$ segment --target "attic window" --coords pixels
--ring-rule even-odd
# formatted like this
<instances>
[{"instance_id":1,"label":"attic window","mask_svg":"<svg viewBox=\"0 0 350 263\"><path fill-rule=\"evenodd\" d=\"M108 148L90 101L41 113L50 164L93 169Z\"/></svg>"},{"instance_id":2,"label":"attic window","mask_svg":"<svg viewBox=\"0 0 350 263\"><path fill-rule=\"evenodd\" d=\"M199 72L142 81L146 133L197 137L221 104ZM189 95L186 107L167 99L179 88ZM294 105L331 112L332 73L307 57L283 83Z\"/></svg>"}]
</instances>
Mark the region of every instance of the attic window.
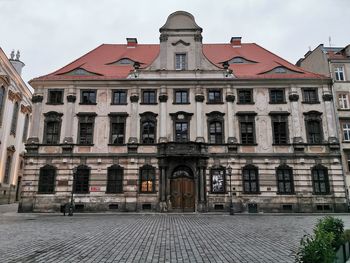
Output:
<instances>
[{"instance_id":1,"label":"attic window","mask_svg":"<svg viewBox=\"0 0 350 263\"><path fill-rule=\"evenodd\" d=\"M260 73L261 74L301 74L302 72L290 69L283 66L278 66L268 71Z\"/></svg>"},{"instance_id":2,"label":"attic window","mask_svg":"<svg viewBox=\"0 0 350 263\"><path fill-rule=\"evenodd\" d=\"M89 76L93 75L97 75L97 74L90 72L82 68L79 68L75 69L71 71L64 74L65 75L74 75L72 76L78 75Z\"/></svg>"},{"instance_id":3,"label":"attic window","mask_svg":"<svg viewBox=\"0 0 350 263\"><path fill-rule=\"evenodd\" d=\"M134 63L135 62L130 59L126 58L123 58L119 60L112 64L119 65L133 65Z\"/></svg>"},{"instance_id":4,"label":"attic window","mask_svg":"<svg viewBox=\"0 0 350 263\"><path fill-rule=\"evenodd\" d=\"M274 72L277 73L287 73L287 72L286 68L282 67L278 67L274 69Z\"/></svg>"},{"instance_id":5,"label":"attic window","mask_svg":"<svg viewBox=\"0 0 350 263\"><path fill-rule=\"evenodd\" d=\"M231 65L232 64L246 64L257 63L254 61L248 60L242 57L235 57L233 58L227 62Z\"/></svg>"}]
</instances>

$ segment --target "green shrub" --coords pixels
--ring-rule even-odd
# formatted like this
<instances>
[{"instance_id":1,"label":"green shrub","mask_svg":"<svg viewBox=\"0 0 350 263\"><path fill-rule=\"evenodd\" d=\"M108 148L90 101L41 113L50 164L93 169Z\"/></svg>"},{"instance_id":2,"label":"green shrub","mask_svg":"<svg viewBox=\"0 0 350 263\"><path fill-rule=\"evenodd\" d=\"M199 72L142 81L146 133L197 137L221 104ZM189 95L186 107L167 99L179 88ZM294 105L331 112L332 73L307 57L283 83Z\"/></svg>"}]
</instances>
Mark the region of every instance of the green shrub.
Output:
<instances>
[{"instance_id":1,"label":"green shrub","mask_svg":"<svg viewBox=\"0 0 350 263\"><path fill-rule=\"evenodd\" d=\"M327 216L319 220L314 231L315 232L321 232L332 233L334 234L334 238L332 244L333 247L336 251L343 243L343 242L344 222L340 219L329 216Z\"/></svg>"},{"instance_id":2,"label":"green shrub","mask_svg":"<svg viewBox=\"0 0 350 263\"><path fill-rule=\"evenodd\" d=\"M342 238L345 244L345 242L350 242L350 229L346 229L343 234L342 237Z\"/></svg>"}]
</instances>

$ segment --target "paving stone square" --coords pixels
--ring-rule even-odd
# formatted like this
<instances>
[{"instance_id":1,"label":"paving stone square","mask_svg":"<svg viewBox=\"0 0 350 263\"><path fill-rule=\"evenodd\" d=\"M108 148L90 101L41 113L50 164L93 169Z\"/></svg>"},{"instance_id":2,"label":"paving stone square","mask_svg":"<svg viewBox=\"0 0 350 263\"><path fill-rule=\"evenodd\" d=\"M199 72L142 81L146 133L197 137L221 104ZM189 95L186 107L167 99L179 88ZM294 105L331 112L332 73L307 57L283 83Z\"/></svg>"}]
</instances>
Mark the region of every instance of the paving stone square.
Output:
<instances>
[{"instance_id":1,"label":"paving stone square","mask_svg":"<svg viewBox=\"0 0 350 263\"><path fill-rule=\"evenodd\" d=\"M307 232L311 232L315 223L322 215L249 215L203 214L76 214L72 217L64 216L57 214L19 214L3 208L0 217L0 262L267 262L293 262L293 252L297 248L300 238ZM346 228L350 228L350 217L346 215L334 215L344 220Z\"/></svg>"}]
</instances>

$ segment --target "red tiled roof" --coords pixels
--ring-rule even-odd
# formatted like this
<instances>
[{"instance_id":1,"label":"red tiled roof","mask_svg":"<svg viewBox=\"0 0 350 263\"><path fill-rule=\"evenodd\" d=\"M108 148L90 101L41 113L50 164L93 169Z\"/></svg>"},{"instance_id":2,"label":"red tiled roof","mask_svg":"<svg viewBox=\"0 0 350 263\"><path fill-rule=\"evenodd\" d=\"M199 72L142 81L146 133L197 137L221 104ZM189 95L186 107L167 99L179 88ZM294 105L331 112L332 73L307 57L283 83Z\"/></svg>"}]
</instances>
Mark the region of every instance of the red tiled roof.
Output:
<instances>
[{"instance_id":1,"label":"red tiled roof","mask_svg":"<svg viewBox=\"0 0 350 263\"><path fill-rule=\"evenodd\" d=\"M138 44L133 48L129 47L125 44L103 44L64 67L50 74L33 79L33 80L94 80L117 79L125 79L134 67L131 65L122 65L110 64L123 58L127 58L140 63L142 68L149 66L157 57L159 53L159 44ZM288 62L258 45L254 44L243 44L239 47L234 47L230 44L203 44L203 52L209 61L221 68L222 68L222 62L228 61L236 57L241 57L247 60L256 62L258 63L238 64L231 64L230 67L237 78L246 79L304 78L326 78L325 76L309 72ZM90 75L68 75L66 74L76 69L83 69L91 73ZM283 74L279 73L265 73L281 66L289 69L288 73Z\"/></svg>"}]
</instances>

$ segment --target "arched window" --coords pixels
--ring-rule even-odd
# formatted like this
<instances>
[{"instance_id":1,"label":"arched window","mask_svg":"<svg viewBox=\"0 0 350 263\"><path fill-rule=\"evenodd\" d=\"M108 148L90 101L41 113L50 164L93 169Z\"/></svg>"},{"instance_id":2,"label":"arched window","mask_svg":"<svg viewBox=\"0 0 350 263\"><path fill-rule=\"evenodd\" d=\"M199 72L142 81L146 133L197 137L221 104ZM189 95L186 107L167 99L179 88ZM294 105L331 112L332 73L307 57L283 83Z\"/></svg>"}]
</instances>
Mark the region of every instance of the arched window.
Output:
<instances>
[{"instance_id":1,"label":"arched window","mask_svg":"<svg viewBox=\"0 0 350 263\"><path fill-rule=\"evenodd\" d=\"M293 175L292 168L286 165L282 165L276 168L277 187L278 189L278 194L293 194L294 192L294 188Z\"/></svg>"},{"instance_id":2,"label":"arched window","mask_svg":"<svg viewBox=\"0 0 350 263\"><path fill-rule=\"evenodd\" d=\"M49 194L54 193L55 189L55 185L56 169L54 166L46 165L44 167L40 168L39 180L38 185L38 193L43 194Z\"/></svg>"},{"instance_id":3,"label":"arched window","mask_svg":"<svg viewBox=\"0 0 350 263\"><path fill-rule=\"evenodd\" d=\"M12 153L10 152L6 153L8 154L7 157L5 166L5 170L3 182L5 184L9 184L10 177L11 173L12 159Z\"/></svg>"},{"instance_id":4,"label":"arched window","mask_svg":"<svg viewBox=\"0 0 350 263\"><path fill-rule=\"evenodd\" d=\"M214 144L220 144L224 143L224 137L223 128L224 120L223 116L225 114L217 111L213 111L213 112L206 114L208 119L208 142Z\"/></svg>"},{"instance_id":5,"label":"arched window","mask_svg":"<svg viewBox=\"0 0 350 263\"><path fill-rule=\"evenodd\" d=\"M329 194L330 192L329 182L328 173L328 169L325 167L321 165L317 165L312 168L312 176L313 188L314 194L319 195L325 194Z\"/></svg>"},{"instance_id":6,"label":"arched window","mask_svg":"<svg viewBox=\"0 0 350 263\"><path fill-rule=\"evenodd\" d=\"M122 167L118 165L114 165L108 168L107 180L107 184L106 193L122 193L123 191L123 177L124 171L123 167Z\"/></svg>"},{"instance_id":7,"label":"arched window","mask_svg":"<svg viewBox=\"0 0 350 263\"><path fill-rule=\"evenodd\" d=\"M225 182L226 184L225 175L226 175L225 168L220 166L218 167L213 167L210 169L211 177L211 189L212 193L225 193L226 191L226 187Z\"/></svg>"},{"instance_id":8,"label":"arched window","mask_svg":"<svg viewBox=\"0 0 350 263\"><path fill-rule=\"evenodd\" d=\"M260 193L259 190L259 186L258 169L256 166L252 165L248 165L244 167L243 167L242 171L243 181L243 192L246 193L254 193L252 194Z\"/></svg>"},{"instance_id":9,"label":"arched window","mask_svg":"<svg viewBox=\"0 0 350 263\"><path fill-rule=\"evenodd\" d=\"M140 114L141 120L141 143L150 144L156 143L156 125L157 119L156 121L157 114L155 114L151 112L147 112Z\"/></svg>"},{"instance_id":10,"label":"arched window","mask_svg":"<svg viewBox=\"0 0 350 263\"><path fill-rule=\"evenodd\" d=\"M89 182L90 172L90 168L84 165L80 165L76 170L74 177L74 193L78 193L82 194L89 193Z\"/></svg>"},{"instance_id":11,"label":"arched window","mask_svg":"<svg viewBox=\"0 0 350 263\"><path fill-rule=\"evenodd\" d=\"M24 123L23 134L22 141L25 142L26 142L28 133L29 121L29 116L30 115L26 114Z\"/></svg>"},{"instance_id":12,"label":"arched window","mask_svg":"<svg viewBox=\"0 0 350 263\"><path fill-rule=\"evenodd\" d=\"M45 118L44 131L44 135L43 142L47 144L58 144L60 141L61 120L61 116L64 114L51 111L51 112L46 113L44 114Z\"/></svg>"},{"instance_id":13,"label":"arched window","mask_svg":"<svg viewBox=\"0 0 350 263\"><path fill-rule=\"evenodd\" d=\"M151 193L155 192L155 168L152 166L148 165L144 165L144 166L140 168L140 172L139 176L140 176L139 180L140 184L140 192L143 193Z\"/></svg>"},{"instance_id":14,"label":"arched window","mask_svg":"<svg viewBox=\"0 0 350 263\"><path fill-rule=\"evenodd\" d=\"M0 88L0 127L2 123L2 117L5 106L5 89L2 85Z\"/></svg>"},{"instance_id":15,"label":"arched window","mask_svg":"<svg viewBox=\"0 0 350 263\"><path fill-rule=\"evenodd\" d=\"M18 102L16 102L14 106L13 111L11 127L10 133L15 136L16 135L17 123L18 118L19 106Z\"/></svg>"},{"instance_id":16,"label":"arched window","mask_svg":"<svg viewBox=\"0 0 350 263\"><path fill-rule=\"evenodd\" d=\"M313 144L317 144L322 143L323 138L322 125L322 120L321 115L322 113L314 111L310 111L312 112L304 113L305 117L305 124L307 135L307 139L308 143Z\"/></svg>"}]
</instances>

